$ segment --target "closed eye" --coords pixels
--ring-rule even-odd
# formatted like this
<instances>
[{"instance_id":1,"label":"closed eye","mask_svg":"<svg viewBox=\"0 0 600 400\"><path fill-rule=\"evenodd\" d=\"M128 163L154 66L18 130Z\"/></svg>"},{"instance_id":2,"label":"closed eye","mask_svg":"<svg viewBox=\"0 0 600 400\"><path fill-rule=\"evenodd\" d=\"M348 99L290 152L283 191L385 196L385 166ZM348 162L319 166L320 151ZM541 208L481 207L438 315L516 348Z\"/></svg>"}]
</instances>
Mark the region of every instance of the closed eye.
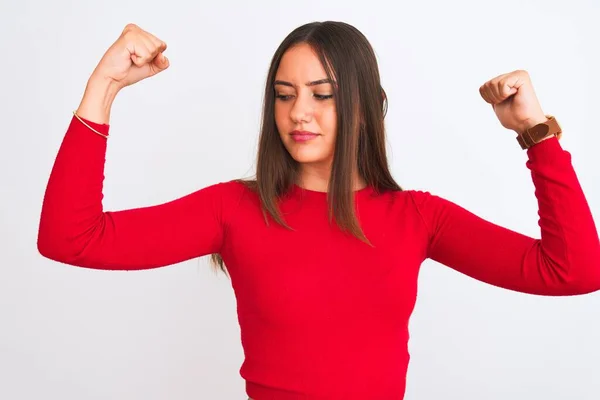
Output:
<instances>
[{"instance_id":1,"label":"closed eye","mask_svg":"<svg viewBox=\"0 0 600 400\"><path fill-rule=\"evenodd\" d=\"M287 95L277 94L276 97L277 98L283 101L286 101L293 97L293 95Z\"/></svg>"},{"instance_id":2,"label":"closed eye","mask_svg":"<svg viewBox=\"0 0 600 400\"><path fill-rule=\"evenodd\" d=\"M312 96L318 100L325 100L333 98L333 95L327 95L317 94L312 94L314 95ZM277 94L276 97L277 98L283 101L286 101L291 99L295 95L289 95Z\"/></svg>"}]
</instances>

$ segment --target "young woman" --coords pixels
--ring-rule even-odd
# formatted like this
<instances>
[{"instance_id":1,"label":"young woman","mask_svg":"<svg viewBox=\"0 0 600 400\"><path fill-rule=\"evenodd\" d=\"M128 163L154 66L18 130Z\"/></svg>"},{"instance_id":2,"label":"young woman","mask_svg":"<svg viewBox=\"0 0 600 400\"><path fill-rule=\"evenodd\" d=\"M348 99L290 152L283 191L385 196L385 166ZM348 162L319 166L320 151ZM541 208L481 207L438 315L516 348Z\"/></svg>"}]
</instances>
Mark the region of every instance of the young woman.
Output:
<instances>
[{"instance_id":1,"label":"young woman","mask_svg":"<svg viewBox=\"0 0 600 400\"><path fill-rule=\"evenodd\" d=\"M240 372L246 383L247 394L254 399L402 399L408 362L408 322L416 300L418 268L427 257L483 282L519 292L556 296L588 293L600 289L600 245L594 221L568 154L559 143L560 129L554 118L543 113L527 73L519 70L494 78L480 87L481 98L491 104L502 126L514 132L527 155L539 208L540 240L488 222L451 202L424 191L404 190L394 181L387 164L384 131L386 96L381 86L376 58L368 41L356 28L340 22L306 24L291 32L274 54L267 79L256 179L221 182L161 205L111 212L102 210L103 178L111 105L119 90L167 69L166 43L138 27L129 24L92 72L82 100L72 119L59 150L47 186L40 220L38 247L44 257L76 266L100 269L138 270L165 266L209 254L230 276L238 305L238 316L245 359Z\"/></svg>"}]
</instances>

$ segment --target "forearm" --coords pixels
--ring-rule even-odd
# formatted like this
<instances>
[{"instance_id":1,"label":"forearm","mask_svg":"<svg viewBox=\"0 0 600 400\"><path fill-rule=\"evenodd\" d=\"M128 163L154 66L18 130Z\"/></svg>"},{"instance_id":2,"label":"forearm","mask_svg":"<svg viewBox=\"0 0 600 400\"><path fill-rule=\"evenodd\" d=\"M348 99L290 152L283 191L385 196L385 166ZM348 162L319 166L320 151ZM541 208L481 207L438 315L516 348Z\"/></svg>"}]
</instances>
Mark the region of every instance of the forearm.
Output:
<instances>
[{"instance_id":1,"label":"forearm","mask_svg":"<svg viewBox=\"0 0 600 400\"><path fill-rule=\"evenodd\" d=\"M96 226L102 223L103 214L102 199L103 195L104 163L107 144L107 139L96 134L73 117L59 148L48 181L42 205L38 238L38 247L41 253L53 259L61 259L68 255L80 252L88 234L97 230ZM88 124L102 134L108 134L109 126L105 124L98 124L88 119Z\"/></svg>"},{"instance_id":2,"label":"forearm","mask_svg":"<svg viewBox=\"0 0 600 400\"><path fill-rule=\"evenodd\" d=\"M570 153L563 150L556 139L545 143L540 143L529 150L529 158L527 165L531 172L538 205L539 224L541 231L540 253L560 271L567 287L583 286L581 291L588 291L591 285L597 288L600 283L600 246L597 229L585 195L572 164Z\"/></svg>"}]
</instances>

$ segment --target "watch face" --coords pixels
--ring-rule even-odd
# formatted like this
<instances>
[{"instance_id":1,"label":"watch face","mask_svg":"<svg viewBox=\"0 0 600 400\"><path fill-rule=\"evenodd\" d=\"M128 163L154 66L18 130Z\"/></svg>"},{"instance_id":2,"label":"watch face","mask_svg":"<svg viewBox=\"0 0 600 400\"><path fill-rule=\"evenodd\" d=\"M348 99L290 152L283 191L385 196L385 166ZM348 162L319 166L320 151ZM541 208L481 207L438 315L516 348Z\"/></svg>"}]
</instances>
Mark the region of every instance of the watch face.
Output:
<instances>
[{"instance_id":1,"label":"watch face","mask_svg":"<svg viewBox=\"0 0 600 400\"><path fill-rule=\"evenodd\" d=\"M544 138L548 133L550 128L548 124L543 123L536 126L531 129L532 136L537 140Z\"/></svg>"}]
</instances>

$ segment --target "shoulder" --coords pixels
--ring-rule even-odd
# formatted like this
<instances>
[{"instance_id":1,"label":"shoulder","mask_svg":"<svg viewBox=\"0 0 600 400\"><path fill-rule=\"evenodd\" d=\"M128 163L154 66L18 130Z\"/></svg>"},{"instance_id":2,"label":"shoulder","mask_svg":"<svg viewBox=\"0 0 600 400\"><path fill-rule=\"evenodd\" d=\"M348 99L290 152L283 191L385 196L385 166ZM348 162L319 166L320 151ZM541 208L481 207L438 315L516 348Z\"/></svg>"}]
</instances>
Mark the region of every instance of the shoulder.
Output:
<instances>
[{"instance_id":1,"label":"shoulder","mask_svg":"<svg viewBox=\"0 0 600 400\"><path fill-rule=\"evenodd\" d=\"M397 190L387 191L379 195L380 197L387 198L395 203L404 205L405 206L411 206L418 207L423 205L437 196L426 190L410 189L404 189L402 190Z\"/></svg>"},{"instance_id":2,"label":"shoulder","mask_svg":"<svg viewBox=\"0 0 600 400\"><path fill-rule=\"evenodd\" d=\"M410 199L411 206L415 212L419 214L422 220L431 227L435 226L451 219L463 220L470 212L453 200L428 190L405 190L405 196Z\"/></svg>"},{"instance_id":3,"label":"shoulder","mask_svg":"<svg viewBox=\"0 0 600 400\"><path fill-rule=\"evenodd\" d=\"M378 192L374 192L369 196L366 203L377 209L382 209L390 215L399 215L402 220L404 220L412 215L418 219L422 219L424 213L428 213L431 205L436 202L435 196L428 191L424 190L410 189L403 189L399 190L387 190Z\"/></svg>"},{"instance_id":4,"label":"shoulder","mask_svg":"<svg viewBox=\"0 0 600 400\"><path fill-rule=\"evenodd\" d=\"M429 191L425 190L412 189L412 190L405 190L406 195L410 200L416 207L422 206L429 201L437 197Z\"/></svg>"},{"instance_id":5,"label":"shoulder","mask_svg":"<svg viewBox=\"0 0 600 400\"><path fill-rule=\"evenodd\" d=\"M205 190L211 191L215 197L219 199L223 204L223 205L228 207L237 206L245 198L252 197L255 193L253 181L238 179L234 179L232 180L219 182L205 188Z\"/></svg>"},{"instance_id":6,"label":"shoulder","mask_svg":"<svg viewBox=\"0 0 600 400\"><path fill-rule=\"evenodd\" d=\"M418 189L403 189L405 190L392 192L390 195L395 199L394 203L401 207L406 211L411 211L419 215L425 221L433 219L449 207L452 203L446 199L428 190Z\"/></svg>"},{"instance_id":7,"label":"shoulder","mask_svg":"<svg viewBox=\"0 0 600 400\"><path fill-rule=\"evenodd\" d=\"M260 208L260 202L255 180L239 179L234 179L232 180L220 182L212 187L219 192L219 198L224 208L231 210L233 213L240 208Z\"/></svg>"},{"instance_id":8,"label":"shoulder","mask_svg":"<svg viewBox=\"0 0 600 400\"><path fill-rule=\"evenodd\" d=\"M241 195L247 192L250 192L253 184L252 181L247 181L240 179L234 179L232 180L219 182L209 187L211 187L220 192L224 194L237 194Z\"/></svg>"},{"instance_id":9,"label":"shoulder","mask_svg":"<svg viewBox=\"0 0 600 400\"><path fill-rule=\"evenodd\" d=\"M226 196L231 195L242 195L253 192L253 181L251 181L240 179L234 179L226 181L221 181L209 185L199 190L211 192L216 195L222 195Z\"/></svg>"},{"instance_id":10,"label":"shoulder","mask_svg":"<svg viewBox=\"0 0 600 400\"><path fill-rule=\"evenodd\" d=\"M250 185L245 181L238 179L217 182L204 187L192 193L189 197L193 199L194 205L203 212L211 212L220 223L227 227L240 213L240 208L245 208L245 204L249 198L252 198L251 183Z\"/></svg>"},{"instance_id":11,"label":"shoulder","mask_svg":"<svg viewBox=\"0 0 600 400\"><path fill-rule=\"evenodd\" d=\"M411 202L417 207L422 206L429 204L442 203L448 200L437 194L432 191L425 189L404 189L401 191L397 191L393 192L393 195L400 199Z\"/></svg>"}]
</instances>

